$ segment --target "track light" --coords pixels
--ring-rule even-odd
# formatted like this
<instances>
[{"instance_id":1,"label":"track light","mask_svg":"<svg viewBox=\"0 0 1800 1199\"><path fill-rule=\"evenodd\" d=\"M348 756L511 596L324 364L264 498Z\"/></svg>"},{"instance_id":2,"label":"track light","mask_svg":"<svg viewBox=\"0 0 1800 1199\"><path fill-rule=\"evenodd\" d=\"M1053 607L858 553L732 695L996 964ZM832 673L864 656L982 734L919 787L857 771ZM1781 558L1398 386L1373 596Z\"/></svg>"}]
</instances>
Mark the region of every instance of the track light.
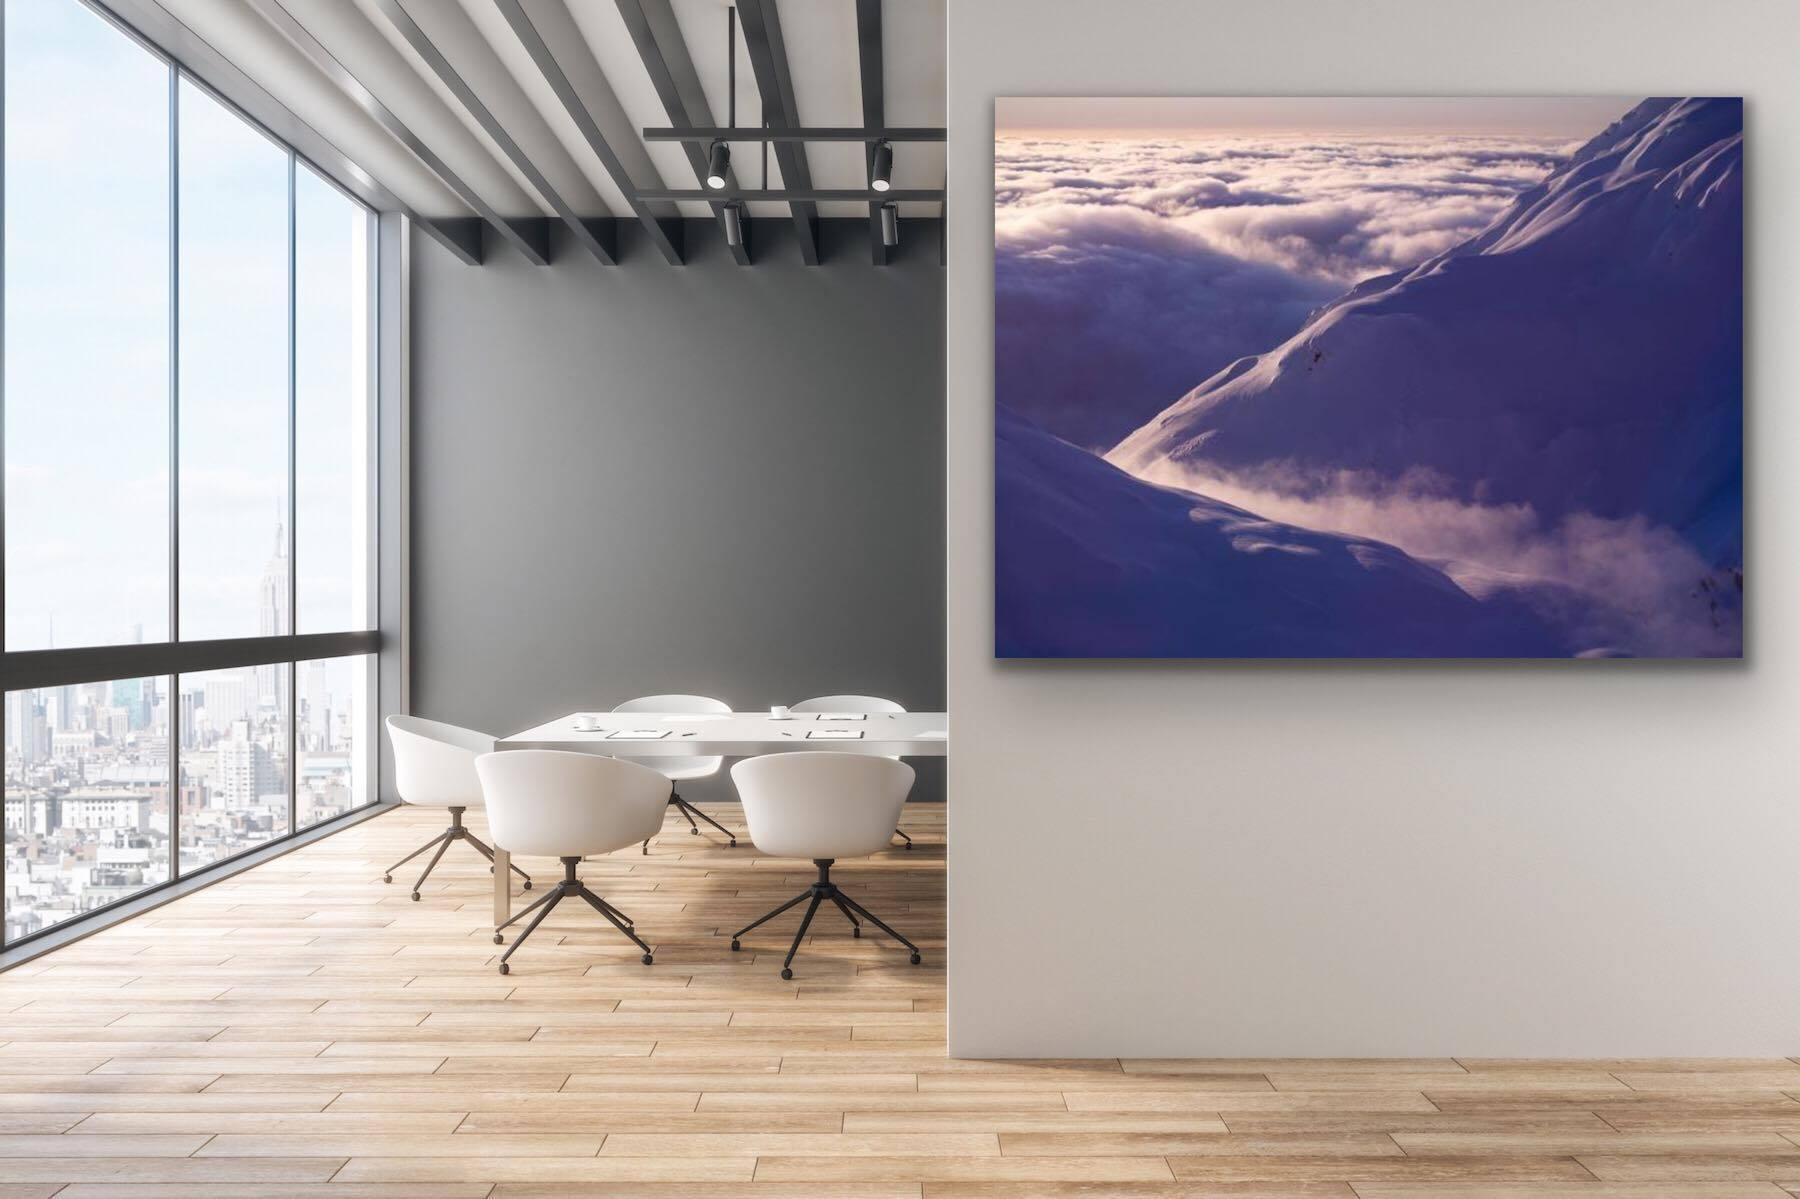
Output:
<instances>
[{"instance_id":1,"label":"track light","mask_svg":"<svg viewBox=\"0 0 1800 1199\"><path fill-rule=\"evenodd\" d=\"M885 247L896 247L899 241L898 232L897 205L891 202L880 205L880 215L882 242Z\"/></svg>"},{"instance_id":2,"label":"track light","mask_svg":"<svg viewBox=\"0 0 1800 1199\"><path fill-rule=\"evenodd\" d=\"M730 163L730 148L723 140L716 140L711 143L709 152L706 183L709 188L720 191L726 187Z\"/></svg>"},{"instance_id":3,"label":"track light","mask_svg":"<svg viewBox=\"0 0 1800 1199\"><path fill-rule=\"evenodd\" d=\"M876 142L873 155L870 185L873 190L884 193L889 190L892 171L893 155L892 144L885 140Z\"/></svg>"},{"instance_id":4,"label":"track light","mask_svg":"<svg viewBox=\"0 0 1800 1199\"><path fill-rule=\"evenodd\" d=\"M740 246L742 241L742 231L740 211L737 204L733 203L725 205L720 209L723 220L727 245L734 248Z\"/></svg>"}]
</instances>

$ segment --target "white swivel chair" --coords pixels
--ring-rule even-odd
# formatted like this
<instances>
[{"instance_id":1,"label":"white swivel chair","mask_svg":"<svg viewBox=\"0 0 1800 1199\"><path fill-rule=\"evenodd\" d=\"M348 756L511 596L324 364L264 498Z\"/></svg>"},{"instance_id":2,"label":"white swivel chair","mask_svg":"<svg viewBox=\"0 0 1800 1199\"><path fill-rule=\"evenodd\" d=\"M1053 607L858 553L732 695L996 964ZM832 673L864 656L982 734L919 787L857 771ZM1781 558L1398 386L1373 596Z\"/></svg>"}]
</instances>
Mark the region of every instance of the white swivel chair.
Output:
<instances>
[{"instance_id":1,"label":"white swivel chair","mask_svg":"<svg viewBox=\"0 0 1800 1199\"><path fill-rule=\"evenodd\" d=\"M730 714L731 708L721 701L703 696L679 694L667 694L641 697L621 703L612 710L616 713ZM645 759L644 764L661 773L674 784L714 776L723 765L723 756L681 756ZM737 846L734 834L672 790L668 801L689 821L691 836L700 834L696 819L703 820L727 837L731 848ZM642 852L648 854L649 837L643 841Z\"/></svg>"},{"instance_id":2,"label":"white swivel chair","mask_svg":"<svg viewBox=\"0 0 1800 1199\"><path fill-rule=\"evenodd\" d=\"M640 947L644 965L653 964L651 948L635 934L634 922L582 883L575 872L583 856L613 852L652 835L661 825L672 784L662 774L631 762L591 754L549 750L520 750L482 754L474 765L486 796L489 825L496 844L509 852L559 857L565 867L565 878L541 898L495 928L494 944L503 943L501 929L535 912L535 916L500 958L499 973L509 974L508 959L565 897L584 899Z\"/></svg>"},{"instance_id":3,"label":"white swivel chair","mask_svg":"<svg viewBox=\"0 0 1800 1199\"><path fill-rule=\"evenodd\" d=\"M803 714L829 712L876 714L905 713L906 709L896 702L878 697L858 695L832 695L813 698L791 705L790 712ZM913 840L897 826L893 833L903 839L905 850L913 849ZM897 759L898 755L887 755Z\"/></svg>"},{"instance_id":4,"label":"white swivel chair","mask_svg":"<svg viewBox=\"0 0 1800 1199\"><path fill-rule=\"evenodd\" d=\"M732 935L731 950L739 951L741 936L809 898L810 902L781 970L782 979L792 979L791 964L819 906L828 900L851 922L853 936L861 937L859 915L909 949L915 966L921 960L918 948L845 893L830 878L830 868L837 858L867 856L886 848L901 808L915 780L912 767L888 757L831 751L794 751L746 759L730 771L740 794L751 839L758 848L775 856L811 858L819 871L817 880L805 891Z\"/></svg>"},{"instance_id":5,"label":"white swivel chair","mask_svg":"<svg viewBox=\"0 0 1800 1199\"><path fill-rule=\"evenodd\" d=\"M483 794L474 764L478 755L494 751L494 737L454 725L407 715L391 715L384 721L394 753L397 791L404 803L447 808L452 823L443 833L398 861L384 874L384 882L392 883L394 870L436 846L436 852L410 892L414 902L421 899L420 889L451 843L465 840L492 863L494 850L464 827L461 819L466 808L483 806ZM528 874L514 865L513 869L524 880L523 888L530 891L532 884Z\"/></svg>"}]
</instances>

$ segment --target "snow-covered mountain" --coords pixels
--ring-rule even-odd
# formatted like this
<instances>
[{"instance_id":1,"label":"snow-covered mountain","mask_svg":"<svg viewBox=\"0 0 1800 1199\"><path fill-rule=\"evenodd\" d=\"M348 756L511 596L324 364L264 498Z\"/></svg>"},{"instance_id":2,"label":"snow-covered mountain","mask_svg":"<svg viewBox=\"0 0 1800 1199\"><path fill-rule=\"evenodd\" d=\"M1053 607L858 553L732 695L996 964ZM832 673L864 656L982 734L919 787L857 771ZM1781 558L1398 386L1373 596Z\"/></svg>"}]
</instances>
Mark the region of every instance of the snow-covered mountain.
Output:
<instances>
[{"instance_id":1,"label":"snow-covered mountain","mask_svg":"<svg viewBox=\"0 0 1800 1199\"><path fill-rule=\"evenodd\" d=\"M1738 99L1655 99L1640 104L1515 202L1481 234L1411 270L1366 281L1318 312L1282 346L1229 365L1119 443L1106 458L1134 475L1208 490L1209 480L1313 500L1332 492L1425 494L1456 503L1524 511L1547 531L1568 520L1622 521L1673 532L1726 581L1742 566L1742 111Z\"/></svg>"},{"instance_id":2,"label":"snow-covered mountain","mask_svg":"<svg viewBox=\"0 0 1800 1199\"><path fill-rule=\"evenodd\" d=\"M1491 579L1474 595L1441 571L1383 542L1273 522L1227 503L1135 478L1000 407L996 418L996 652L999 657L1510 657L1567 656L1594 647L1560 630L1583 626L1583 599L1549 583Z\"/></svg>"}]
</instances>

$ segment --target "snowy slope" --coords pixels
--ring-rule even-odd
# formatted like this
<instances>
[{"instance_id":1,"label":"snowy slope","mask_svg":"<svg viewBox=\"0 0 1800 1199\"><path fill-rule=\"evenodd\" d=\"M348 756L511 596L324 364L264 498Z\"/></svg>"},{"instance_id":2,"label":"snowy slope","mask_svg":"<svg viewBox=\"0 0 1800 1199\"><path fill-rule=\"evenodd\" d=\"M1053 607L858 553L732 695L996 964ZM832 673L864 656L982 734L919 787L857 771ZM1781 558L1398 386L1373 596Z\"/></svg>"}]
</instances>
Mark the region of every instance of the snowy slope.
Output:
<instances>
[{"instance_id":1,"label":"snowy slope","mask_svg":"<svg viewBox=\"0 0 1800 1199\"><path fill-rule=\"evenodd\" d=\"M1713 568L1741 566L1742 355L1742 117L1740 100L1656 100L1642 103L1517 201L1482 234L1410 271L1366 281L1316 314L1284 345L1221 370L1116 446L1107 459L1137 475L1206 488L1208 478L1223 477L1294 495L1401 488L1483 505L1527 505L1545 527L1585 514L1611 521L1641 520L1676 531Z\"/></svg>"},{"instance_id":2,"label":"snowy slope","mask_svg":"<svg viewBox=\"0 0 1800 1199\"><path fill-rule=\"evenodd\" d=\"M1185 490L1146 484L1001 407L996 414L996 655L1002 657L1110 657L1563 656L1596 648L1553 632L1542 611L1564 626L1580 624L1579 600L1543 583L1490 581L1479 600L1437 569L1379 541L1297 528Z\"/></svg>"}]
</instances>

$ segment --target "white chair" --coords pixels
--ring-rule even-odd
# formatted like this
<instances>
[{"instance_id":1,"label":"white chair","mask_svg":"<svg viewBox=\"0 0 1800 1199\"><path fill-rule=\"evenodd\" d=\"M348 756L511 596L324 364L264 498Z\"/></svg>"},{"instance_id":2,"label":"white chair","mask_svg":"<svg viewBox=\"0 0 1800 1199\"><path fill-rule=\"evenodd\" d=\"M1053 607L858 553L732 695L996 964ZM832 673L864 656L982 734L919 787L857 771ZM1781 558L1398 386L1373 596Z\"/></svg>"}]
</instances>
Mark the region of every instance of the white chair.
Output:
<instances>
[{"instance_id":1,"label":"white chair","mask_svg":"<svg viewBox=\"0 0 1800 1199\"><path fill-rule=\"evenodd\" d=\"M837 858L865 856L884 849L916 775L909 765L887 757L834 751L795 751L745 759L732 768L753 843L767 854L812 859L820 872L810 888L732 935L731 950L739 951L740 937L805 900L811 900L781 969L782 979L792 979L791 964L821 902L830 901L847 917L857 938L862 932L860 916L908 948L914 965L921 961L919 949L846 894L830 878L830 868Z\"/></svg>"},{"instance_id":2,"label":"white chair","mask_svg":"<svg viewBox=\"0 0 1800 1199\"><path fill-rule=\"evenodd\" d=\"M478 755L494 751L494 737L454 725L407 715L391 715L384 721L394 754L397 790L403 803L447 808L451 821L445 832L402 858L386 871L383 882L392 883L394 872L407 862L436 846L436 852L412 889L411 899L420 901L420 889L451 843L460 839L468 842L492 863L495 857L492 849L462 825L462 815L468 807L483 807L483 794L474 764ZM531 890L532 883L528 874L514 865L513 869L524 880L522 889Z\"/></svg>"},{"instance_id":3,"label":"white chair","mask_svg":"<svg viewBox=\"0 0 1800 1199\"><path fill-rule=\"evenodd\" d=\"M658 772L631 762L585 753L550 750L518 750L483 754L474 763L486 796L490 830L497 845L509 852L559 857L565 867L565 878L541 898L495 928L494 944L503 943L501 929L536 911L535 916L500 958L499 973L509 973L508 959L565 897L576 896L586 901L640 947L644 965L653 964L651 948L635 934L634 922L592 891L575 874L583 856L609 853L652 835L661 825L672 784Z\"/></svg>"},{"instance_id":4,"label":"white chair","mask_svg":"<svg viewBox=\"0 0 1800 1199\"><path fill-rule=\"evenodd\" d=\"M906 709L896 702L878 697L858 695L832 695L809 699L789 706L792 713L812 714L830 712L877 714L904 713ZM913 849L913 840L897 826L893 833L903 839L905 850ZM887 755L897 759L899 755Z\"/></svg>"},{"instance_id":5,"label":"white chair","mask_svg":"<svg viewBox=\"0 0 1800 1199\"><path fill-rule=\"evenodd\" d=\"M668 694L641 697L621 703L612 710L616 713L693 714L731 714L730 706L718 700L703 696L679 694ZM723 756L682 756L645 759L644 764L661 773L673 783L710 777L717 774L723 763ZM691 835L700 835L696 819L703 820L727 837L731 848L737 846L735 834L672 790L668 801L688 820ZM642 852L648 854L649 837L642 845Z\"/></svg>"}]
</instances>

